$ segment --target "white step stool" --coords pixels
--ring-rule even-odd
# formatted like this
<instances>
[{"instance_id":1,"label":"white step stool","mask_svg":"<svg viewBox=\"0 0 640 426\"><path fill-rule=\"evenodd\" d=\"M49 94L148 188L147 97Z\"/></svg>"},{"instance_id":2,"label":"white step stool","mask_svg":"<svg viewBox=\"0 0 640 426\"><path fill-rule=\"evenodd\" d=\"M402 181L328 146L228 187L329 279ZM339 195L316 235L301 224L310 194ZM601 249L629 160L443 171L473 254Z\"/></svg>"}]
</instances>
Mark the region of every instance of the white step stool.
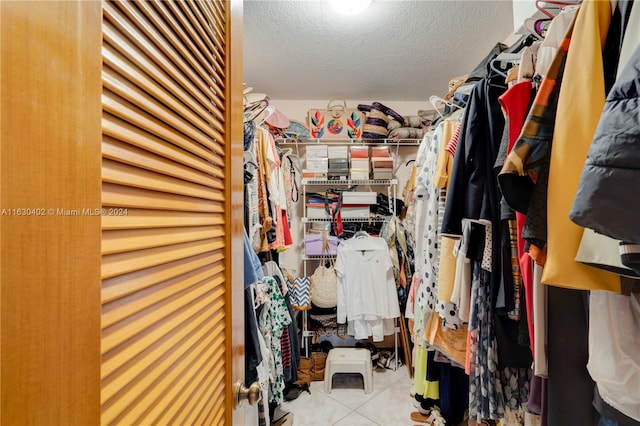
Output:
<instances>
[{"instance_id":1,"label":"white step stool","mask_svg":"<svg viewBox=\"0 0 640 426\"><path fill-rule=\"evenodd\" d=\"M335 348L330 350L326 361L324 381L324 387L325 393L331 393L332 385L332 378L335 373L360 373L363 377L365 393L371 393L373 389L373 371L370 350L362 348Z\"/></svg>"}]
</instances>

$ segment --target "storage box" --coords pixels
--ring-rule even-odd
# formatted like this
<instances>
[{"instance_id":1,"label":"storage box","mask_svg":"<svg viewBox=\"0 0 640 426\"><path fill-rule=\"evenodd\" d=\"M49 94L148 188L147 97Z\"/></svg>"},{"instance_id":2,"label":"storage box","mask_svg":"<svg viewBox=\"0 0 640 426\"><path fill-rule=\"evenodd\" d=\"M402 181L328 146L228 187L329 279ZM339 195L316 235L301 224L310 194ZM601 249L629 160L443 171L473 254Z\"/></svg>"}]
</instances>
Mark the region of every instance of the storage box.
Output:
<instances>
[{"instance_id":1,"label":"storage box","mask_svg":"<svg viewBox=\"0 0 640 426\"><path fill-rule=\"evenodd\" d=\"M377 204L377 192L366 192L350 191L346 191L342 193L342 200L343 204L358 204L362 205L367 204Z\"/></svg>"},{"instance_id":2,"label":"storage box","mask_svg":"<svg viewBox=\"0 0 640 426\"><path fill-rule=\"evenodd\" d=\"M349 175L347 174L329 174L328 176L328 180L333 181L347 181Z\"/></svg>"},{"instance_id":3,"label":"storage box","mask_svg":"<svg viewBox=\"0 0 640 426\"><path fill-rule=\"evenodd\" d=\"M351 180L368 180L369 178L369 170L352 169L351 168L350 173Z\"/></svg>"},{"instance_id":4,"label":"storage box","mask_svg":"<svg viewBox=\"0 0 640 426\"><path fill-rule=\"evenodd\" d=\"M314 157L310 158L307 158L306 161L307 170L312 171L327 172L328 170L328 159L326 158L319 158Z\"/></svg>"},{"instance_id":5,"label":"storage box","mask_svg":"<svg viewBox=\"0 0 640 426\"><path fill-rule=\"evenodd\" d=\"M315 203L307 203L306 212L306 217L313 219L331 219L332 217L325 209L325 204ZM334 203L329 203L329 211L332 212L335 205Z\"/></svg>"},{"instance_id":6,"label":"storage box","mask_svg":"<svg viewBox=\"0 0 640 426\"><path fill-rule=\"evenodd\" d=\"M329 171L334 170L348 170L349 166L349 164L348 159L344 158L329 158L328 162L329 166Z\"/></svg>"},{"instance_id":7,"label":"storage box","mask_svg":"<svg viewBox=\"0 0 640 426\"><path fill-rule=\"evenodd\" d=\"M370 205L366 204L367 205L346 205L343 203L340 209L340 214L343 219L368 219L370 216Z\"/></svg>"},{"instance_id":8,"label":"storage box","mask_svg":"<svg viewBox=\"0 0 640 426\"><path fill-rule=\"evenodd\" d=\"M323 172L304 169L302 171L302 177L307 179L320 180L326 180L328 176L327 171L323 171Z\"/></svg>"},{"instance_id":9,"label":"storage box","mask_svg":"<svg viewBox=\"0 0 640 426\"><path fill-rule=\"evenodd\" d=\"M369 170L369 160L365 158L352 158L351 161L351 168L354 169L365 170Z\"/></svg>"},{"instance_id":10,"label":"storage box","mask_svg":"<svg viewBox=\"0 0 640 426\"><path fill-rule=\"evenodd\" d=\"M351 158L368 158L369 156L369 147L367 146L351 146L350 149L350 154Z\"/></svg>"},{"instance_id":11,"label":"storage box","mask_svg":"<svg viewBox=\"0 0 640 426\"><path fill-rule=\"evenodd\" d=\"M371 157L390 157L390 151L389 146L373 146L371 149Z\"/></svg>"},{"instance_id":12,"label":"storage box","mask_svg":"<svg viewBox=\"0 0 640 426\"><path fill-rule=\"evenodd\" d=\"M319 256L323 254L323 240L322 233L312 233L314 232L305 234L304 238L305 244L305 255L310 256ZM327 235L327 239L329 246L329 250L328 254L333 255L333 256L337 255L338 237L330 235Z\"/></svg>"},{"instance_id":13,"label":"storage box","mask_svg":"<svg viewBox=\"0 0 640 426\"><path fill-rule=\"evenodd\" d=\"M328 158L328 145L316 144L318 145L307 145L305 155L306 158Z\"/></svg>"},{"instance_id":14,"label":"storage box","mask_svg":"<svg viewBox=\"0 0 640 426\"><path fill-rule=\"evenodd\" d=\"M376 180L389 180L393 179L393 170L391 169L382 168L380 169L374 169L373 172L373 179Z\"/></svg>"},{"instance_id":15,"label":"storage box","mask_svg":"<svg viewBox=\"0 0 640 426\"><path fill-rule=\"evenodd\" d=\"M388 168L392 169L393 167L393 159L388 157L371 157L371 162L372 168L376 169L377 168Z\"/></svg>"},{"instance_id":16,"label":"storage box","mask_svg":"<svg viewBox=\"0 0 640 426\"><path fill-rule=\"evenodd\" d=\"M337 146L328 146L328 158L332 159L333 158L342 158L347 159L348 157L348 147L345 145L339 146L341 145Z\"/></svg>"}]
</instances>

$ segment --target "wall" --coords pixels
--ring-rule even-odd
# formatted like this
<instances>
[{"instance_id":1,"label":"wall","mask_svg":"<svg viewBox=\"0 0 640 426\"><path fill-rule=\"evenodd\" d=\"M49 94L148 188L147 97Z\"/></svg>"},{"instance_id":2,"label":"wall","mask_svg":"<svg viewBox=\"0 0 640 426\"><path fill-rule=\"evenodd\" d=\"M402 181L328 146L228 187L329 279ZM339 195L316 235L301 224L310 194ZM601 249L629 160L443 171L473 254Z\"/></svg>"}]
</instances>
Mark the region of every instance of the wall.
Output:
<instances>
[{"instance_id":1,"label":"wall","mask_svg":"<svg viewBox=\"0 0 640 426\"><path fill-rule=\"evenodd\" d=\"M518 30L522 25L525 20L535 14L537 10L534 0L513 0L513 17L514 31L518 31Z\"/></svg>"}]
</instances>

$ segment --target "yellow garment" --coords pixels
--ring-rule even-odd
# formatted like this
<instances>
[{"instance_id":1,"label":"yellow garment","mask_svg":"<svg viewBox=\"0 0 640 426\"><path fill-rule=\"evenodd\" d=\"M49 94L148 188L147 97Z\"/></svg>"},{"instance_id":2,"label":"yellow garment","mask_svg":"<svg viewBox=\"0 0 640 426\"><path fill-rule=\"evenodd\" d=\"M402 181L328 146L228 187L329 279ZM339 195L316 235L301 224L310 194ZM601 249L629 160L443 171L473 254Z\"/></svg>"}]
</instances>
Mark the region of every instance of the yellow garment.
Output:
<instances>
[{"instance_id":1,"label":"yellow garment","mask_svg":"<svg viewBox=\"0 0 640 426\"><path fill-rule=\"evenodd\" d=\"M450 174L453 164L453 156L448 152L445 149L447 145L450 141L459 122L456 120L445 120L443 123L443 131L437 159L434 177L434 187L439 189L444 188L448 188Z\"/></svg>"},{"instance_id":2,"label":"yellow garment","mask_svg":"<svg viewBox=\"0 0 640 426\"><path fill-rule=\"evenodd\" d=\"M438 271L438 300L444 302L451 302L451 297L454 285L457 260L453 253L453 250L457 240L446 236L442 236L441 241L441 246Z\"/></svg>"},{"instance_id":3,"label":"yellow garment","mask_svg":"<svg viewBox=\"0 0 640 426\"><path fill-rule=\"evenodd\" d=\"M416 394L421 395L423 398L436 400L439 399L439 381L430 381L426 380L427 370L427 363L428 351L419 345L416 345L414 382L413 387Z\"/></svg>"},{"instance_id":4,"label":"yellow garment","mask_svg":"<svg viewBox=\"0 0 640 426\"><path fill-rule=\"evenodd\" d=\"M548 239L547 258L542 279L545 284L578 289L621 291L618 276L574 261L584 230L569 220L569 212L576 194L581 174L605 101L602 52L611 18L610 1L585 0L579 9L567 58L563 81L560 90L551 156L548 190Z\"/></svg>"}]
</instances>

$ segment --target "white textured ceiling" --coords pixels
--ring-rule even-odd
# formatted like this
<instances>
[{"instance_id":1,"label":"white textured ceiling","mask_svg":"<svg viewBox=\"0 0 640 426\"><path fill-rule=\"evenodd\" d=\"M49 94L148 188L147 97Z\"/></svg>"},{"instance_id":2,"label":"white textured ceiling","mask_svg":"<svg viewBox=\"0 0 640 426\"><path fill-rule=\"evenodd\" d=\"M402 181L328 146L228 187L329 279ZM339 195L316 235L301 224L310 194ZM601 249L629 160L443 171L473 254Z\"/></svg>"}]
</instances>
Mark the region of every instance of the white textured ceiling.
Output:
<instances>
[{"instance_id":1,"label":"white textured ceiling","mask_svg":"<svg viewBox=\"0 0 640 426\"><path fill-rule=\"evenodd\" d=\"M512 0L489 1L375 0L363 14L353 17L339 15L323 0L301 1L244 0L244 72L246 84L274 99L287 99L294 100L335 98L410 101L424 101L431 95L445 95L450 78L468 73L481 61L495 44L506 39L513 31Z\"/></svg>"}]
</instances>

